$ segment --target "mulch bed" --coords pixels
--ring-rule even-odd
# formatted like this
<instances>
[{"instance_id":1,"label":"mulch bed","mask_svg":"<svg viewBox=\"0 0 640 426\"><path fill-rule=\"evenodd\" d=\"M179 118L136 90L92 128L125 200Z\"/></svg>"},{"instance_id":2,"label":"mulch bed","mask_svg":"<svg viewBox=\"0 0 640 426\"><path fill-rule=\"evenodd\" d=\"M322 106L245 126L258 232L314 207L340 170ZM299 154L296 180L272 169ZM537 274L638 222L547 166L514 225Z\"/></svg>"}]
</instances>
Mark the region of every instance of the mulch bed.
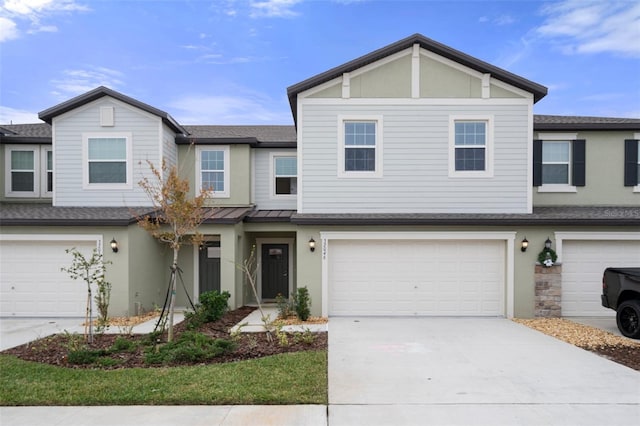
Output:
<instances>
[{"instance_id":1,"label":"mulch bed","mask_svg":"<svg viewBox=\"0 0 640 426\"><path fill-rule=\"evenodd\" d=\"M2 354L10 354L24 360L72 368L103 368L108 369L142 367L147 368L151 366L144 363L144 349L141 344L134 352L118 352L108 356L118 360L118 366L98 367L94 364L86 365L73 365L68 363L67 357L69 350L69 335L63 334L51 336L20 346L3 351ZM278 343L278 339L273 332L273 340L269 341L265 332L259 333L242 333L234 337L237 347L232 353L219 356L207 362L207 364L231 362L263 357L283 353L327 349L327 332L314 333L314 338L312 342L304 342L289 338L289 343L286 347ZM213 338L231 339L229 329L238 323L256 308L250 307L243 307L226 313L222 319L216 322L204 324L196 330ZM149 335L95 334L93 344L88 345L90 349L109 349L117 338L121 337L134 341L142 341ZM183 321L174 327L175 338L186 329L186 325ZM175 365L189 365L183 363Z\"/></svg>"},{"instance_id":2,"label":"mulch bed","mask_svg":"<svg viewBox=\"0 0 640 426\"><path fill-rule=\"evenodd\" d=\"M561 340L597 354L615 362L636 370L640 372L640 340L634 340L615 335L607 331L575 322L562 318L537 318L533 319L514 319L514 321Z\"/></svg>"}]
</instances>

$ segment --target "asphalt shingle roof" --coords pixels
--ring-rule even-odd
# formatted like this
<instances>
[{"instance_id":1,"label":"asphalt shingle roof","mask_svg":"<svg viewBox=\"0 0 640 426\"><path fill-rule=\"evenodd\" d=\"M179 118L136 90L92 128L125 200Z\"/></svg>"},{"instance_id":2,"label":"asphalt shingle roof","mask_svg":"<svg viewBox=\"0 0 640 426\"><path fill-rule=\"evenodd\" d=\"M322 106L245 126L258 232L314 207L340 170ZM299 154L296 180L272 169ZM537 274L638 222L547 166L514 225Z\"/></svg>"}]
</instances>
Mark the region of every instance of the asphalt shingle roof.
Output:
<instances>
[{"instance_id":1,"label":"asphalt shingle roof","mask_svg":"<svg viewBox=\"0 0 640 426\"><path fill-rule=\"evenodd\" d=\"M22 203L0 203L0 225L5 226L34 225L67 225L90 226L124 226L134 223L137 215L142 215L149 212L152 208L146 207L129 208L125 207L54 207L48 204Z\"/></svg>"},{"instance_id":2,"label":"asphalt shingle roof","mask_svg":"<svg viewBox=\"0 0 640 426\"><path fill-rule=\"evenodd\" d=\"M598 206L577 207L573 206L556 206L552 207L534 207L532 214L433 214L424 213L406 214L292 214L291 223L305 225L453 225L477 225L510 226L533 225L591 225L626 226L640 226L640 207Z\"/></svg>"}]
</instances>

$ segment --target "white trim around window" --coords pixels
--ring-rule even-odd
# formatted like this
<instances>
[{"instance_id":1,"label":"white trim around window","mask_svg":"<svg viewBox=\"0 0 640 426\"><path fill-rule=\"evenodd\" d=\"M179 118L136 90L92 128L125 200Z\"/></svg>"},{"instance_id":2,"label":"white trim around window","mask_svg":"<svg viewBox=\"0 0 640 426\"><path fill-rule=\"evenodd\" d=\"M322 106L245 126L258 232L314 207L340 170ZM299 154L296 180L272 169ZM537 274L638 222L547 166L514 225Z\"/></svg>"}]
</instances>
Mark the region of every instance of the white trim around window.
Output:
<instances>
[{"instance_id":1,"label":"white trim around window","mask_svg":"<svg viewBox=\"0 0 640 426\"><path fill-rule=\"evenodd\" d=\"M340 178L379 178L383 176L382 168L383 162L383 119L381 115L338 115L338 141L337 146L338 150L337 155L337 176ZM346 170L345 158L346 156L345 151L348 149L374 149L374 161L373 170ZM353 124L373 125L374 140L372 145L370 140L361 145L357 144L353 145L347 145L346 140L347 135L345 130L345 126Z\"/></svg>"},{"instance_id":2,"label":"white trim around window","mask_svg":"<svg viewBox=\"0 0 640 426\"><path fill-rule=\"evenodd\" d=\"M203 174L207 173L210 179L214 179L220 187L216 190L208 191L211 198L230 198L230 146L224 146L200 146L196 147L196 191L199 192L203 189ZM223 160L219 161L210 162L209 168L203 169L203 153L207 153L214 154Z\"/></svg>"},{"instance_id":3,"label":"white trim around window","mask_svg":"<svg viewBox=\"0 0 640 426\"><path fill-rule=\"evenodd\" d=\"M634 135L634 139L636 139L638 144L638 160L637 158L639 174L640 174L640 133L635 133ZM637 185L633 187L633 192L636 193L640 193L640 179L638 179L638 183Z\"/></svg>"},{"instance_id":4,"label":"white trim around window","mask_svg":"<svg viewBox=\"0 0 640 426\"><path fill-rule=\"evenodd\" d=\"M577 193L576 186L571 185L572 165L573 159L572 140L578 135L572 134L545 134L546 137L554 136L554 139L542 139L542 185L538 187L538 193ZM545 165L550 166L566 166L566 182L545 183ZM545 146L548 148L555 146L556 152L545 155ZM561 147L566 147L566 158L558 158L558 155L562 156L562 151ZM575 137L572 139L567 139L567 137Z\"/></svg>"},{"instance_id":5,"label":"white trim around window","mask_svg":"<svg viewBox=\"0 0 640 426\"><path fill-rule=\"evenodd\" d=\"M449 118L449 177L456 178L488 178L493 177L494 171L493 163L494 153L494 119L493 115L451 115ZM476 150L480 149L484 149L484 169L472 170L458 170L456 163L456 152L469 149L472 149ZM456 144L456 124L484 124L484 143L460 144Z\"/></svg>"},{"instance_id":6,"label":"white trim around window","mask_svg":"<svg viewBox=\"0 0 640 426\"><path fill-rule=\"evenodd\" d=\"M120 190L133 188L133 165L132 132L123 132L113 133L109 132L102 133L84 133L82 136L83 189L98 190ZM90 171L90 163L121 163L125 162L125 173L124 182L91 182ZM111 153L104 150L96 154L99 158L94 159L90 158L90 141L112 139L121 142L123 139L125 145L124 150L117 150Z\"/></svg>"},{"instance_id":7,"label":"white trim around window","mask_svg":"<svg viewBox=\"0 0 640 426\"><path fill-rule=\"evenodd\" d=\"M283 200L288 199L296 199L297 195L297 158L296 154L275 153L273 151L269 156L269 165L270 169L269 178L269 184L270 198L273 199ZM286 170L278 171L278 160L282 160L285 159L292 162L294 166L292 170L284 164ZM290 179L287 186L285 180L283 188L289 187L289 194L278 190L278 178Z\"/></svg>"},{"instance_id":8,"label":"white trim around window","mask_svg":"<svg viewBox=\"0 0 640 426\"><path fill-rule=\"evenodd\" d=\"M52 147L48 145L5 145L5 196L10 198L14 197L19 198L45 198L52 197L53 192L48 190L48 183L52 181L53 177L52 160ZM13 181L14 173L22 175L28 179L20 184ZM19 158L20 152L23 159Z\"/></svg>"}]
</instances>

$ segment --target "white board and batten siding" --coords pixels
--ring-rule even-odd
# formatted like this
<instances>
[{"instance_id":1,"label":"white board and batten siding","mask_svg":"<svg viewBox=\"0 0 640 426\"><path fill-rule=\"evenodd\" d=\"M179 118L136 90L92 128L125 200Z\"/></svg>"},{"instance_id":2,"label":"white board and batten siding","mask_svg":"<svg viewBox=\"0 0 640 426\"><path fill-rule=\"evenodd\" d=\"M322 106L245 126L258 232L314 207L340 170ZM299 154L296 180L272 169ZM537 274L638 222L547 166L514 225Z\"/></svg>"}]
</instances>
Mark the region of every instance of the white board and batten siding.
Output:
<instances>
[{"instance_id":1,"label":"white board and batten siding","mask_svg":"<svg viewBox=\"0 0 640 426\"><path fill-rule=\"evenodd\" d=\"M559 260L562 265L562 315L569 317L598 316L615 316L615 311L602 307L600 297L602 293L602 279L604 270L608 267L640 267L640 232L614 233L556 233L558 248Z\"/></svg>"},{"instance_id":2,"label":"white board and batten siding","mask_svg":"<svg viewBox=\"0 0 640 426\"><path fill-rule=\"evenodd\" d=\"M315 102L305 99L301 107L302 117L299 122L301 137L298 144L303 164L302 193L298 208L300 213L529 213L531 190L529 180L530 106L524 102L507 105L494 104L487 106L472 104L438 105L426 103L410 103L402 101L396 105L388 104L372 105L364 104ZM382 116L383 139L382 176L378 178L338 178L338 110L341 116ZM450 120L451 116L472 118L490 116L493 122L493 177L449 177L449 144Z\"/></svg>"},{"instance_id":3,"label":"white board and batten siding","mask_svg":"<svg viewBox=\"0 0 640 426\"><path fill-rule=\"evenodd\" d=\"M255 149L253 161L254 165L253 200L259 210L296 210L296 196L276 196L274 193L274 187L273 157L279 155L296 155L296 149Z\"/></svg>"},{"instance_id":4,"label":"white board and batten siding","mask_svg":"<svg viewBox=\"0 0 640 426\"><path fill-rule=\"evenodd\" d=\"M55 181L54 206L141 206L150 205L150 200L137 183L145 177L152 178L147 160L157 165L161 164L162 148L168 145L167 133L162 130L161 118L109 97L104 97L53 119L53 132ZM83 188L83 170L87 167L83 155L83 136L87 134L94 135L126 134L131 136L131 147L130 151L131 173L128 177L127 188L101 189ZM114 126L100 126L100 108L106 106L114 107ZM176 152L168 158L177 158Z\"/></svg>"}]
</instances>

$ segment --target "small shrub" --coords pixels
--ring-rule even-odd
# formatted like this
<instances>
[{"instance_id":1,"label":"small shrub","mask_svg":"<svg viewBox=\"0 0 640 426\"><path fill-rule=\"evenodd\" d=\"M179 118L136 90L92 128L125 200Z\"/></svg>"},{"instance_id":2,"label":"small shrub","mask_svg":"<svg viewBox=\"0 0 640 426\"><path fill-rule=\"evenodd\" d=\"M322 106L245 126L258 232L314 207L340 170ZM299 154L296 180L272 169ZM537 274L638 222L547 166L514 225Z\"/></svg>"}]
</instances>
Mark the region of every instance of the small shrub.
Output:
<instances>
[{"instance_id":1,"label":"small shrub","mask_svg":"<svg viewBox=\"0 0 640 426\"><path fill-rule=\"evenodd\" d=\"M91 364L95 363L98 359L107 353L103 350L79 349L81 350L70 351L67 357L69 364L84 365Z\"/></svg>"},{"instance_id":2,"label":"small shrub","mask_svg":"<svg viewBox=\"0 0 640 426\"><path fill-rule=\"evenodd\" d=\"M303 343L307 345L312 345L315 340L316 337L314 333L313 334L309 328L305 328L303 332L294 334L294 342L297 343Z\"/></svg>"},{"instance_id":3,"label":"small shrub","mask_svg":"<svg viewBox=\"0 0 640 426\"><path fill-rule=\"evenodd\" d=\"M113 344L110 348L112 352L130 352L135 350L136 344L132 341L121 336L118 336L115 340Z\"/></svg>"},{"instance_id":4,"label":"small shrub","mask_svg":"<svg viewBox=\"0 0 640 426\"><path fill-rule=\"evenodd\" d=\"M210 292L205 292L200 295L200 302L196 307L195 312L189 312L185 314L185 319L187 322L189 329L194 329L205 323L219 321L228 309L228 300L230 297L230 293L226 291L219 293L216 291L208 291Z\"/></svg>"},{"instance_id":5,"label":"small shrub","mask_svg":"<svg viewBox=\"0 0 640 426\"><path fill-rule=\"evenodd\" d=\"M226 291L219 293L216 291L208 291L210 292L205 292L200 295L200 305L202 306L205 313L205 322L212 322L220 320L228 309L228 301L230 297L230 293Z\"/></svg>"},{"instance_id":6,"label":"small shrub","mask_svg":"<svg viewBox=\"0 0 640 426\"><path fill-rule=\"evenodd\" d=\"M222 339L213 339L201 333L192 331L186 331L179 336L175 341L150 349L145 355L145 362L148 364L167 364L175 362L180 363L187 363L202 362L233 351L236 346L234 341Z\"/></svg>"},{"instance_id":7,"label":"small shrub","mask_svg":"<svg viewBox=\"0 0 640 426\"><path fill-rule=\"evenodd\" d=\"M83 336L76 333L70 333L66 330L64 331L65 341L64 345L69 352L79 351L80 350L86 348L86 344Z\"/></svg>"},{"instance_id":8,"label":"small shrub","mask_svg":"<svg viewBox=\"0 0 640 426\"><path fill-rule=\"evenodd\" d=\"M308 290L305 286L298 289L294 298L295 310L297 316L301 321L305 321L309 318L310 314L310 308L311 302Z\"/></svg>"},{"instance_id":9,"label":"small shrub","mask_svg":"<svg viewBox=\"0 0 640 426\"><path fill-rule=\"evenodd\" d=\"M282 329L282 325L278 325L275 330L276 336L278 340L278 344L282 347L288 347L290 344L288 334L284 331Z\"/></svg>"},{"instance_id":10,"label":"small shrub","mask_svg":"<svg viewBox=\"0 0 640 426\"><path fill-rule=\"evenodd\" d=\"M278 318L282 319L286 319L294 314L294 309L293 302L289 299L285 299L282 294L278 293L276 297L276 303L278 311Z\"/></svg>"}]
</instances>

